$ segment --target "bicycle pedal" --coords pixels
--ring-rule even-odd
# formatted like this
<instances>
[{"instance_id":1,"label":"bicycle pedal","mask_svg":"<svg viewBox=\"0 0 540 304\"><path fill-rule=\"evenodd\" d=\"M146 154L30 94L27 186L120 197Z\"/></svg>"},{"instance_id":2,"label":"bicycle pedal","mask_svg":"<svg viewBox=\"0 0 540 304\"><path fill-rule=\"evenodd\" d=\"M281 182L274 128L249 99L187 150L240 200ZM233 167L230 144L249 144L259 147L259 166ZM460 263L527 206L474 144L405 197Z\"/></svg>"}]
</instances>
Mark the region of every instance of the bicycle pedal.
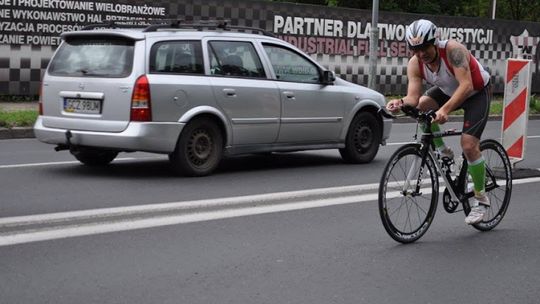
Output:
<instances>
[{"instance_id":1,"label":"bicycle pedal","mask_svg":"<svg viewBox=\"0 0 540 304\"><path fill-rule=\"evenodd\" d=\"M443 162L449 163L451 164L455 163L454 160L454 158L451 158L449 157L444 156L441 158Z\"/></svg>"},{"instance_id":2,"label":"bicycle pedal","mask_svg":"<svg viewBox=\"0 0 540 304\"><path fill-rule=\"evenodd\" d=\"M449 167L450 167L455 164L455 162L453 158L446 157L442 157L441 159L441 163L446 166Z\"/></svg>"}]
</instances>

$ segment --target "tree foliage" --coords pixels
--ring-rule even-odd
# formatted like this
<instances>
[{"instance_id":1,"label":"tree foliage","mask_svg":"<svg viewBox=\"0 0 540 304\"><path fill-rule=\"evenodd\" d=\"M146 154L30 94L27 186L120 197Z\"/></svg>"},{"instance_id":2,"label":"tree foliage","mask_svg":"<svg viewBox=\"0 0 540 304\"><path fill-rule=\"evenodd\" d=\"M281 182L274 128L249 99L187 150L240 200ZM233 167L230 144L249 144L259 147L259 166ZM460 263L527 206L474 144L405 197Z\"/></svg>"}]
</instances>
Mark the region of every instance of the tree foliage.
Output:
<instances>
[{"instance_id":1,"label":"tree foliage","mask_svg":"<svg viewBox=\"0 0 540 304\"><path fill-rule=\"evenodd\" d=\"M403 12L425 14L457 16L484 17L491 17L492 7L493 0L455 0L451 1L445 0L379 0L379 10L386 11ZM540 22L540 0L531 0L527 1L521 0L498 0L496 7L496 18L502 19ZM371 9L373 0L273 0L281 2L290 2L333 6L363 9Z\"/></svg>"}]
</instances>

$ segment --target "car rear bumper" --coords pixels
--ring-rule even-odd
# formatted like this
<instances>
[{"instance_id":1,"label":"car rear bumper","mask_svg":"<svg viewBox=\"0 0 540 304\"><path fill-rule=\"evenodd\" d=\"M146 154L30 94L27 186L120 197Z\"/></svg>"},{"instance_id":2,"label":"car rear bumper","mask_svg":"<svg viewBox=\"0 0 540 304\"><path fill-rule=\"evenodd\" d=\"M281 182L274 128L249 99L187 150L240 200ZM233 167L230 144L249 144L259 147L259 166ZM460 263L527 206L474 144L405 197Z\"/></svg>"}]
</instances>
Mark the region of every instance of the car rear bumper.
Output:
<instances>
[{"instance_id":1,"label":"car rear bumper","mask_svg":"<svg viewBox=\"0 0 540 304\"><path fill-rule=\"evenodd\" d=\"M113 149L124 151L141 151L161 153L170 153L174 151L179 136L185 124L181 123L149 122L130 122L127 128L121 132L97 132L91 131L69 130L72 135L70 142L74 145ZM34 132L37 139L45 143L54 144L68 144L66 136L68 129L44 127L42 118L38 117L34 126Z\"/></svg>"}]
</instances>

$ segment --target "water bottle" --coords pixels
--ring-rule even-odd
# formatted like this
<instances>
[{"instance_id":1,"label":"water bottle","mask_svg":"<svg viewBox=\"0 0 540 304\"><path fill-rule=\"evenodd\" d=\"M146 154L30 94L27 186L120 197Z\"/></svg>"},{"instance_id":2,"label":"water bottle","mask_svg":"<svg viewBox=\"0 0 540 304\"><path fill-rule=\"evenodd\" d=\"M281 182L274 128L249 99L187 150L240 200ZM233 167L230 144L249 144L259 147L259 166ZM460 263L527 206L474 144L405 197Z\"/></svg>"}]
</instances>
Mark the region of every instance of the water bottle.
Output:
<instances>
[{"instance_id":1,"label":"water bottle","mask_svg":"<svg viewBox=\"0 0 540 304\"><path fill-rule=\"evenodd\" d=\"M452 171L456 177L458 176L462 168L464 159L463 158L461 155L456 158L455 158L453 166L454 166L453 171Z\"/></svg>"}]
</instances>

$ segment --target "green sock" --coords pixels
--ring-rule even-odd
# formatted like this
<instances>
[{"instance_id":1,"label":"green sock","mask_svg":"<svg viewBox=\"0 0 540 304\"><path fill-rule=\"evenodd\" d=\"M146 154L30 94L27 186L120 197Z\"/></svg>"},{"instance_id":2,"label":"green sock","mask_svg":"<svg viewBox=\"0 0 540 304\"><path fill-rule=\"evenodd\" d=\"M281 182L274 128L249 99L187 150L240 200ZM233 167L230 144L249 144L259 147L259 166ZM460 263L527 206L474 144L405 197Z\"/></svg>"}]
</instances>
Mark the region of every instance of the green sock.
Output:
<instances>
[{"instance_id":1,"label":"green sock","mask_svg":"<svg viewBox=\"0 0 540 304\"><path fill-rule=\"evenodd\" d=\"M485 162L483 156L480 157L480 158L473 162L468 162L468 171L471 176L473 181L475 194L483 194L485 190Z\"/></svg>"},{"instance_id":2,"label":"green sock","mask_svg":"<svg viewBox=\"0 0 540 304\"><path fill-rule=\"evenodd\" d=\"M433 141L436 148L440 148L445 146L443 139L440 137L438 138L434 138L434 140ZM441 131L440 127L438 123L432 123L431 126L431 132L435 133ZM427 132L425 124L422 124L422 130L425 132Z\"/></svg>"}]
</instances>

